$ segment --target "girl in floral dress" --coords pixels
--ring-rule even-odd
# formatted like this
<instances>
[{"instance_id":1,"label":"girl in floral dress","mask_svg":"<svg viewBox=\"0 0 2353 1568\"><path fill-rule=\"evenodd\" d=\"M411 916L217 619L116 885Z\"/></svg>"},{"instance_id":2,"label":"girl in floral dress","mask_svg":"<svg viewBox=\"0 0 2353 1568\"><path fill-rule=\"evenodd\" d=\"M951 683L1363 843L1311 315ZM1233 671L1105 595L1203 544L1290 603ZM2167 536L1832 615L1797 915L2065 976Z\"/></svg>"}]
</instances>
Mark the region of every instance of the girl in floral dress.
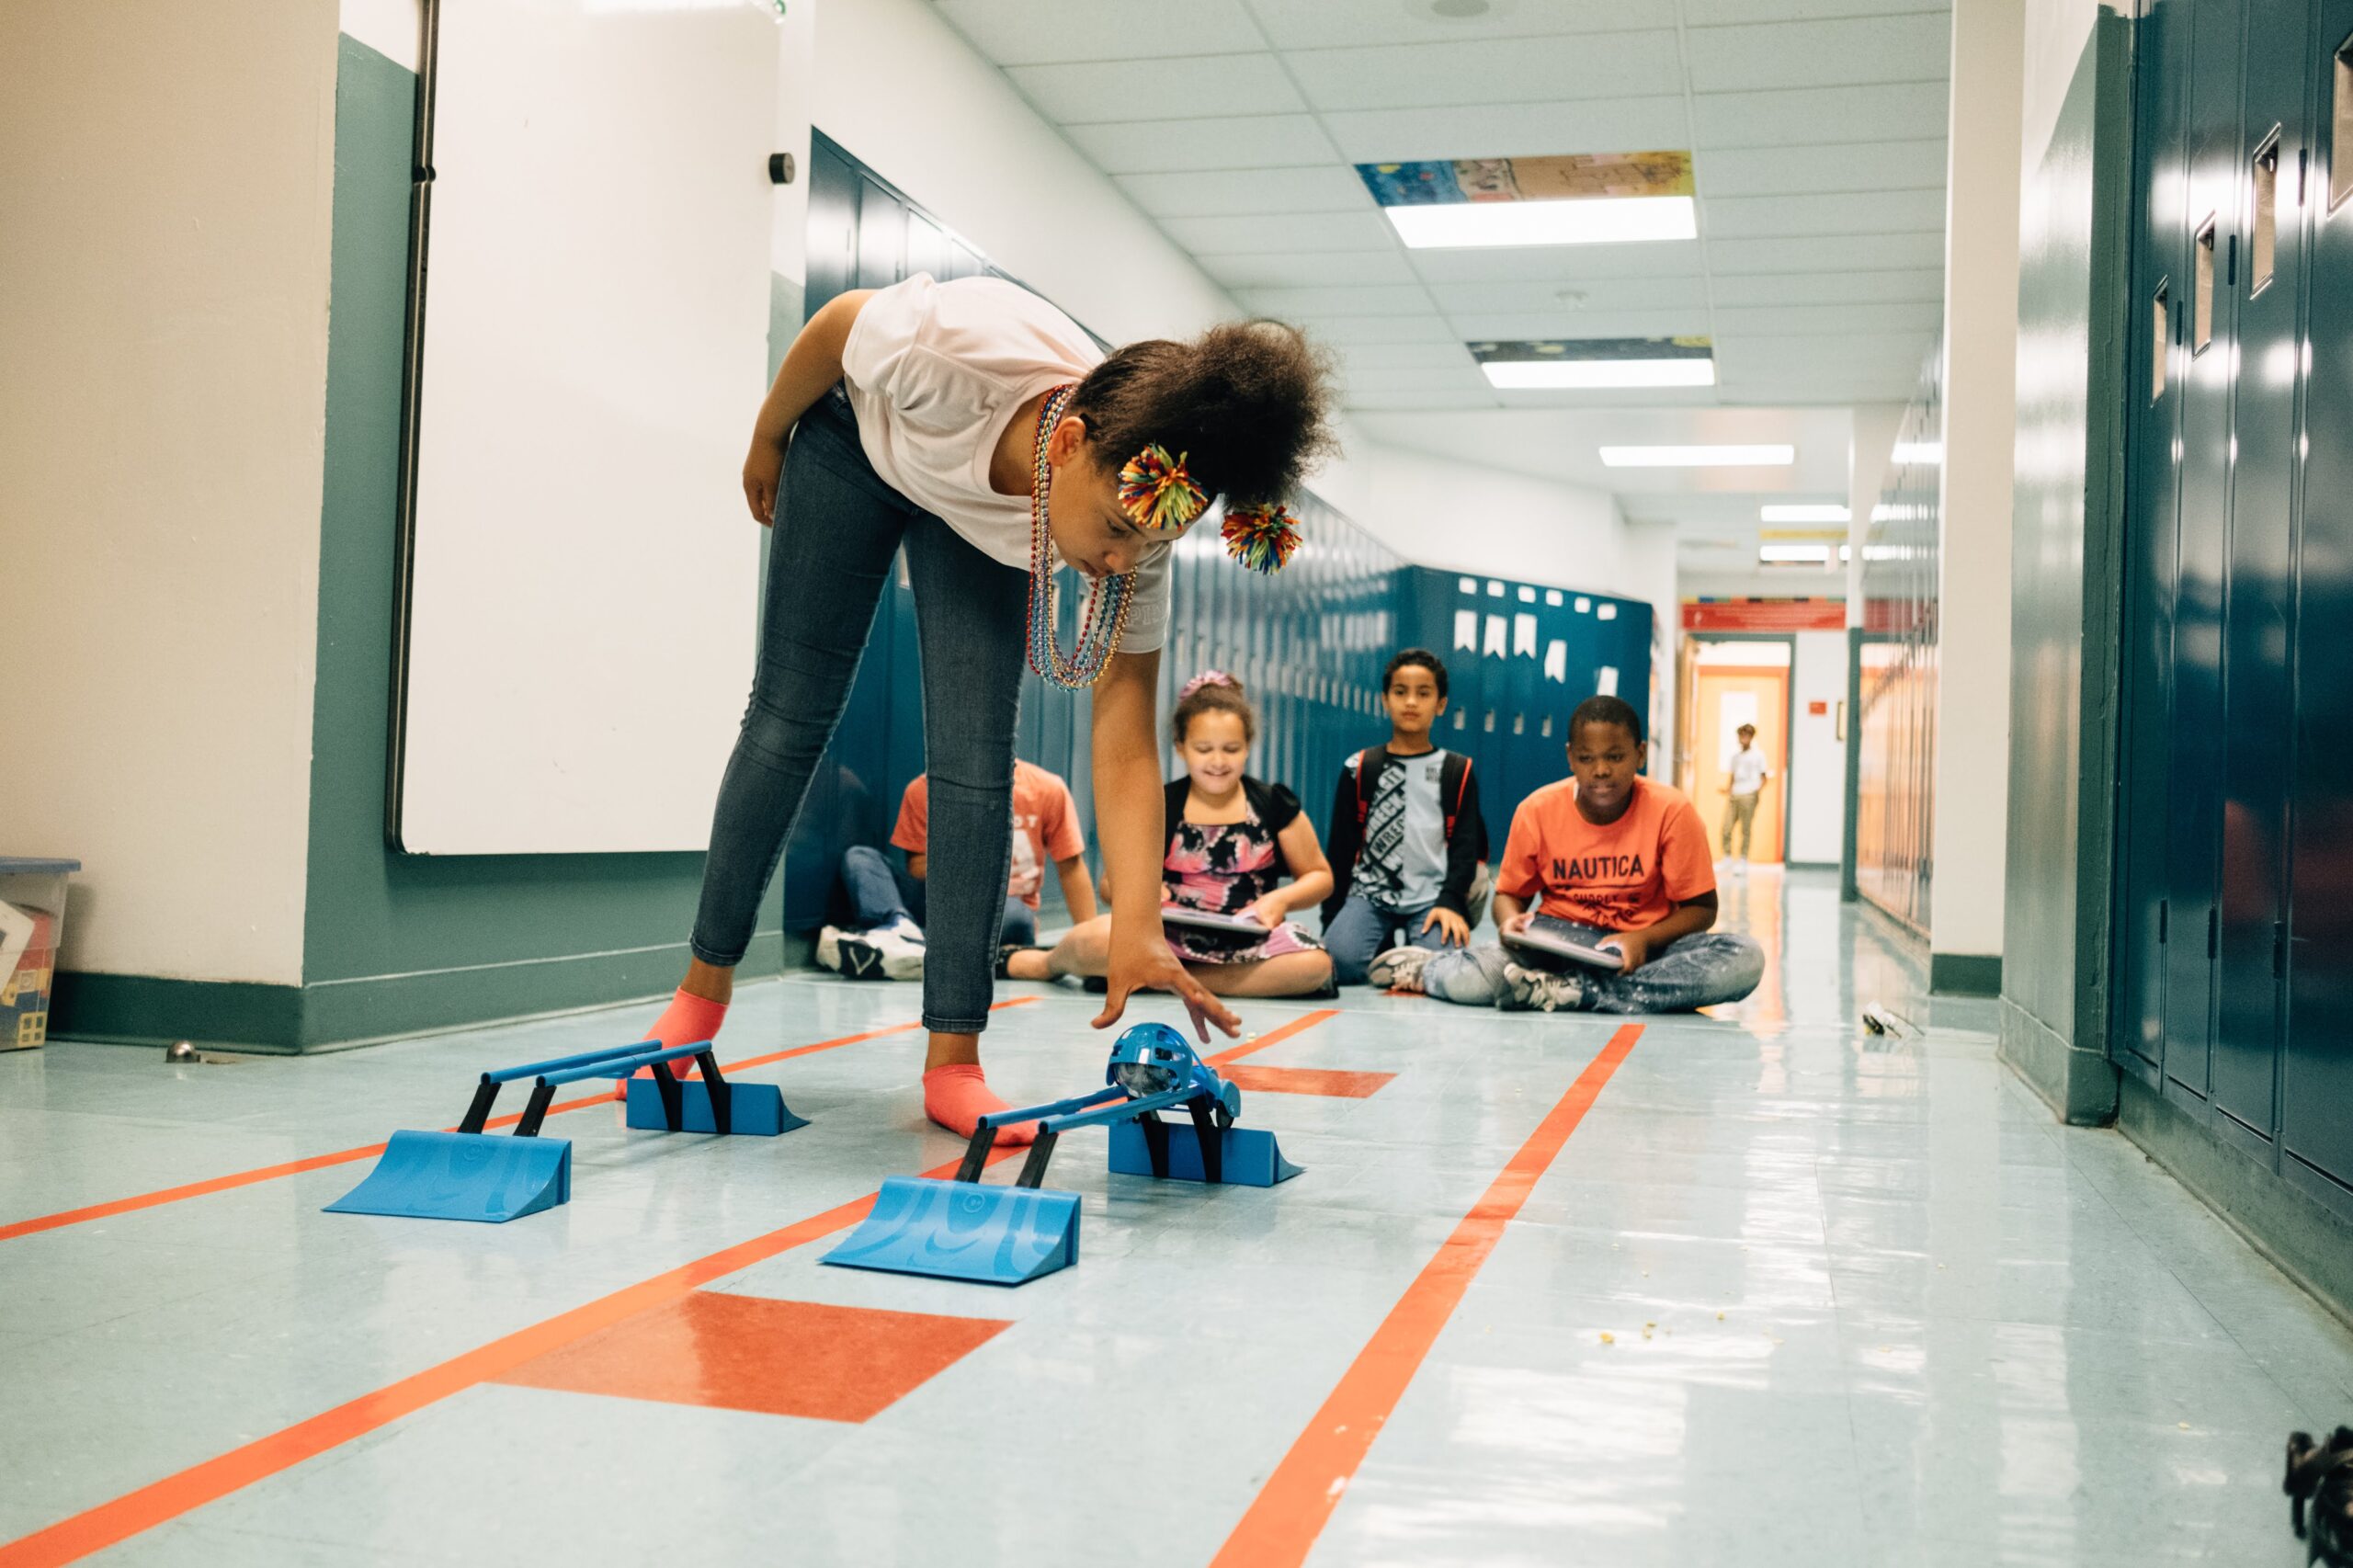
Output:
<instances>
[{"instance_id":1,"label":"girl in floral dress","mask_svg":"<svg viewBox=\"0 0 2353 1568\"><path fill-rule=\"evenodd\" d=\"M1239 680L1213 670L1186 684L1171 724L1185 774L1166 785L1162 900L1165 912L1194 911L1241 917L1256 929L1225 932L1164 919L1167 943L1188 971L1214 994L1267 997L1335 994L1333 963L1315 938L1287 918L1291 911L1318 903L1332 889L1331 872L1312 824L1290 789L1249 777L1245 770L1257 720ZM1004 971L1010 979L1034 980L1104 974L1108 954L1108 923L1098 918L1074 928L1054 949L1008 951Z\"/></svg>"}]
</instances>

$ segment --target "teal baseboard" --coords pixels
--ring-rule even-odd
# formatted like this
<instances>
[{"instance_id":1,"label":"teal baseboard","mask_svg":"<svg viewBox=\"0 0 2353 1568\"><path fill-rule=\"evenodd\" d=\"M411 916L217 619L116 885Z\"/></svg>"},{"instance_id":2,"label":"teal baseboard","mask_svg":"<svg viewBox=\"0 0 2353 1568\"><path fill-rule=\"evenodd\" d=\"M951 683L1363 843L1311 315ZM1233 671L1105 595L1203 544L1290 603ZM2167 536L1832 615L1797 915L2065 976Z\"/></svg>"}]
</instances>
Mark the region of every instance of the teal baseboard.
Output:
<instances>
[{"instance_id":1,"label":"teal baseboard","mask_svg":"<svg viewBox=\"0 0 2353 1568\"><path fill-rule=\"evenodd\" d=\"M59 1040L153 1045L187 1040L207 1048L256 1054L295 1054L328 1051L454 1029L661 998L674 989L689 956L684 942L612 952L560 955L506 962L286 985L175 980L149 976L60 971L51 1033ZM738 974L746 981L808 966L810 939L772 930L759 933Z\"/></svg>"},{"instance_id":2,"label":"teal baseboard","mask_svg":"<svg viewBox=\"0 0 2353 1568\"><path fill-rule=\"evenodd\" d=\"M2079 1049L2007 996L2000 1000L1997 1055L2068 1125L2098 1127L2115 1120L2119 1074L2102 1052Z\"/></svg>"},{"instance_id":3,"label":"teal baseboard","mask_svg":"<svg viewBox=\"0 0 2353 1568\"><path fill-rule=\"evenodd\" d=\"M1929 982L1931 993L1938 994L1992 998L2001 994L2001 956L1930 952Z\"/></svg>"},{"instance_id":4,"label":"teal baseboard","mask_svg":"<svg viewBox=\"0 0 2353 1568\"><path fill-rule=\"evenodd\" d=\"M1801 861L1791 860L1784 863L1784 869L1790 871L1818 872L1838 872L1841 869L1840 863L1834 861Z\"/></svg>"},{"instance_id":5,"label":"teal baseboard","mask_svg":"<svg viewBox=\"0 0 2353 1568\"><path fill-rule=\"evenodd\" d=\"M2298 1190L2277 1173L2221 1140L2189 1115L2131 1076L2121 1077L2116 1127L2285 1273L2340 1317L2353 1324L2353 1222Z\"/></svg>"}]
</instances>

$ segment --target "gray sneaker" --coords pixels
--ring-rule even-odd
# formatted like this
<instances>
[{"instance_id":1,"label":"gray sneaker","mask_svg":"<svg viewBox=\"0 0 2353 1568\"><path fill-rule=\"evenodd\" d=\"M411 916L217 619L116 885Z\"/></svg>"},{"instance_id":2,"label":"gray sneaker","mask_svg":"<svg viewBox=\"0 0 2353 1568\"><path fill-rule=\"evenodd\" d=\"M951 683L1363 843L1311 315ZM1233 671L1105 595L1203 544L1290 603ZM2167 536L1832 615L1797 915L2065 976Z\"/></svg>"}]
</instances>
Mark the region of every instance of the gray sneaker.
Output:
<instances>
[{"instance_id":1,"label":"gray sneaker","mask_svg":"<svg viewBox=\"0 0 2353 1568\"><path fill-rule=\"evenodd\" d=\"M1369 983L1378 988L1412 994L1425 994L1423 971L1427 961L1435 955L1432 949L1409 945L1389 948L1372 960L1368 971Z\"/></svg>"},{"instance_id":2,"label":"gray sneaker","mask_svg":"<svg viewBox=\"0 0 2353 1568\"><path fill-rule=\"evenodd\" d=\"M1580 1009L1584 1000L1583 982L1575 976L1527 968L1514 962L1506 964L1504 971L1505 989L1496 1005L1503 1010L1534 1010L1549 1012Z\"/></svg>"}]
</instances>

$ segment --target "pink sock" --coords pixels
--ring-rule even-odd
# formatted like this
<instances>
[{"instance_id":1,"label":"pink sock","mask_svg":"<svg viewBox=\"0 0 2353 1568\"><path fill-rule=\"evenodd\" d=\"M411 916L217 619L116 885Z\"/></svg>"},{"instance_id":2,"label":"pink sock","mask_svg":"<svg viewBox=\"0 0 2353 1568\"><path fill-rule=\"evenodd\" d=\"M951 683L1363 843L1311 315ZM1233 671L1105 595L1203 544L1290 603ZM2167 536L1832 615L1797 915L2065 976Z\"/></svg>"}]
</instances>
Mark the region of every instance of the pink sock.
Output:
<instances>
[{"instance_id":1,"label":"pink sock","mask_svg":"<svg viewBox=\"0 0 2353 1568\"><path fill-rule=\"evenodd\" d=\"M976 1063L951 1063L927 1070L922 1076L926 1113L931 1121L969 1140L977 1127L980 1115L1008 1108L1007 1104L987 1088L982 1068ZM1026 1146L1035 1141L1030 1124L997 1130L994 1143L998 1147Z\"/></svg>"},{"instance_id":2,"label":"pink sock","mask_svg":"<svg viewBox=\"0 0 2353 1568\"><path fill-rule=\"evenodd\" d=\"M648 1042L656 1041L668 1048L715 1040L728 1009L728 1005L690 994L682 988L676 991L669 1005L644 1037ZM684 1079L698 1072L693 1058L682 1058L668 1063L674 1075ZM639 1068L637 1076L652 1078L652 1068Z\"/></svg>"}]
</instances>

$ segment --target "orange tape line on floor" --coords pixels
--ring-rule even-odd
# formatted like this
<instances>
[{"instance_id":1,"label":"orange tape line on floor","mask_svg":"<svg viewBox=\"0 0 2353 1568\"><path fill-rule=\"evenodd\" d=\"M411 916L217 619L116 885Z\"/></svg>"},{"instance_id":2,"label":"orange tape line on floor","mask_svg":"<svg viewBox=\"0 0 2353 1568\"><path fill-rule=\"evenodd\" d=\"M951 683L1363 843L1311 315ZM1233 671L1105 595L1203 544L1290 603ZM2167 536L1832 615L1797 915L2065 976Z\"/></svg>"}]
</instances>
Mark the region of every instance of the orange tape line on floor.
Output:
<instances>
[{"instance_id":1,"label":"orange tape line on floor","mask_svg":"<svg viewBox=\"0 0 2353 1568\"><path fill-rule=\"evenodd\" d=\"M1642 1025L1622 1026L1551 1110L1403 1294L1264 1485L1211 1563L1211 1568L1293 1568L1303 1562L1377 1436L1509 1222L1641 1035Z\"/></svg>"},{"instance_id":2,"label":"orange tape line on floor","mask_svg":"<svg viewBox=\"0 0 2353 1568\"><path fill-rule=\"evenodd\" d=\"M224 1454L128 1493L0 1547L0 1568L51 1568L110 1547L484 1381L488 1381L642 1312L669 1305L712 1280L858 1224L870 1212L878 1194L871 1194L713 1254L512 1334ZM961 1161L951 1161L921 1174L937 1180L952 1176ZM991 1165L1020 1151L1003 1147L991 1153Z\"/></svg>"},{"instance_id":3,"label":"orange tape line on floor","mask_svg":"<svg viewBox=\"0 0 2353 1568\"><path fill-rule=\"evenodd\" d=\"M387 1145L380 1143L320 1154L0 1225L0 1243L26 1235L160 1206L382 1154ZM722 1065L723 1073L732 1073L919 1028L920 1023L908 1022L763 1054ZM617 1095L609 1090L551 1104L546 1112L551 1115L615 1103ZM519 1111L487 1119L485 1130L513 1125L521 1119ZM1017 997L994 1004L993 1011L1035 1002L1035 997Z\"/></svg>"},{"instance_id":4,"label":"orange tape line on floor","mask_svg":"<svg viewBox=\"0 0 2353 1568\"><path fill-rule=\"evenodd\" d=\"M1240 1045L1232 1047L1203 1059L1211 1066L1222 1066L1268 1048L1337 1016L1339 1009L1323 1008L1304 1015Z\"/></svg>"}]
</instances>

